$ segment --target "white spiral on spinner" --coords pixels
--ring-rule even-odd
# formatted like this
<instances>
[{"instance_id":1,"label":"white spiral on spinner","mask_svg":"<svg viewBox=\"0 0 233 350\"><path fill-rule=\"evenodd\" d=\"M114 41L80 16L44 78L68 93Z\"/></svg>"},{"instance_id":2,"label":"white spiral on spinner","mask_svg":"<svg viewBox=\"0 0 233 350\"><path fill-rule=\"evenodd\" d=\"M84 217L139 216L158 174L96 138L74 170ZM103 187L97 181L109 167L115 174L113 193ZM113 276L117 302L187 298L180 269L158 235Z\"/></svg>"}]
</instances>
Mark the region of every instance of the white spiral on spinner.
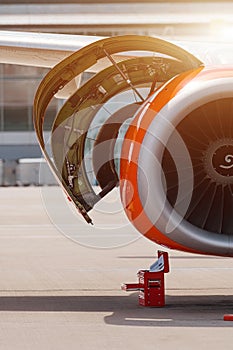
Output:
<instances>
[{"instance_id":1,"label":"white spiral on spinner","mask_svg":"<svg viewBox=\"0 0 233 350\"><path fill-rule=\"evenodd\" d=\"M224 159L226 163L232 163L232 164L228 165L220 165L221 168L226 169L231 169L233 167L233 159L233 155L229 155L231 154L227 155L226 155Z\"/></svg>"}]
</instances>

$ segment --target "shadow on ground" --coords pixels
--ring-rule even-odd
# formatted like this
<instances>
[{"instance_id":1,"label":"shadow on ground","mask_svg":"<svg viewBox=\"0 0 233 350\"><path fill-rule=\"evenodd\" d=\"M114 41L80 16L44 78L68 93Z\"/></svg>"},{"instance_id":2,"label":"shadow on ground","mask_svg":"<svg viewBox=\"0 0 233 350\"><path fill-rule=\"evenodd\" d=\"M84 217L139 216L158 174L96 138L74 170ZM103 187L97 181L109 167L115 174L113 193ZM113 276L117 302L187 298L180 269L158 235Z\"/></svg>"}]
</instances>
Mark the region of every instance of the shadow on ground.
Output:
<instances>
[{"instance_id":1,"label":"shadow on ground","mask_svg":"<svg viewBox=\"0 0 233 350\"><path fill-rule=\"evenodd\" d=\"M126 296L29 296L4 296L0 297L0 312L72 312L76 313L83 312L94 312L96 313L101 312L112 313L104 317L105 323L115 325L135 326L142 327L148 326L165 327L233 327L233 322L229 322L223 321L224 314L233 313L233 295L229 296L220 295L202 296L166 296L166 306L162 308L146 308L138 305L138 300L137 292Z\"/></svg>"}]
</instances>

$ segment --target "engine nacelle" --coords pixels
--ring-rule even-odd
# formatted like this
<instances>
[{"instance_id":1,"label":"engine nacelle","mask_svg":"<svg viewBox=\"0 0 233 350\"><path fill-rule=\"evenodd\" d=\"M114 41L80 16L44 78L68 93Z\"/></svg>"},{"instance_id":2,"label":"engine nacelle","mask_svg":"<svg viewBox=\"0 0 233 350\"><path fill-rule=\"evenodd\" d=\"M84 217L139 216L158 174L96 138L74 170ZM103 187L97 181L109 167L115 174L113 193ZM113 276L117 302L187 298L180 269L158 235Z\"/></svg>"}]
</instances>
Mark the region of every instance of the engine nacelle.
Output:
<instances>
[{"instance_id":1,"label":"engine nacelle","mask_svg":"<svg viewBox=\"0 0 233 350\"><path fill-rule=\"evenodd\" d=\"M172 79L159 90L154 93L140 109L127 131L122 148L120 177L121 197L127 216L136 228L150 240L168 247L185 251L223 256L233 256L233 67L214 69L201 68L184 73Z\"/></svg>"},{"instance_id":2,"label":"engine nacelle","mask_svg":"<svg viewBox=\"0 0 233 350\"><path fill-rule=\"evenodd\" d=\"M89 213L99 201L116 186L120 185L122 202L128 218L141 233L153 241L171 248L192 252L233 257L233 67L211 69L205 68L199 59L180 47L160 39L143 36L130 35L103 39L87 46L76 52L54 67L42 81L35 96L34 109L35 128L42 151L55 176L72 202L88 223L93 223ZM62 90L69 87L74 79L81 81L80 86L66 101L51 123L51 139L47 145L44 138L44 123L50 105L54 97Z\"/></svg>"}]
</instances>

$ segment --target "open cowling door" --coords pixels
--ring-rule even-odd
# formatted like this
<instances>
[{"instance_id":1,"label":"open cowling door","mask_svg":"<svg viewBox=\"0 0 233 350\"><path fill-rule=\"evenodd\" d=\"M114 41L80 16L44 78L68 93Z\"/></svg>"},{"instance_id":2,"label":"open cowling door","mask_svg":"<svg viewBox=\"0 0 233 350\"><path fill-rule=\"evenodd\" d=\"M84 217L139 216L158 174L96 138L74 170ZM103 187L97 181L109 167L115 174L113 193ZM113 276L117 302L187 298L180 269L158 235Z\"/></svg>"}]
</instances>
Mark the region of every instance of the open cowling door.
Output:
<instances>
[{"instance_id":1,"label":"open cowling door","mask_svg":"<svg viewBox=\"0 0 233 350\"><path fill-rule=\"evenodd\" d=\"M88 223L92 222L88 213L96 203L115 187L119 185L119 166L121 155L121 148L129 123L139 111L143 115L143 109L151 95L155 93L159 88L174 77L181 73L198 69L203 63L191 54L177 46L163 40L144 36L127 35L99 40L81 49L65 59L53 68L42 81L35 96L34 109L34 122L37 135L42 151L58 181ZM49 142L45 142L43 127L48 107L57 94L67 96L67 90L70 95L68 99L63 101L61 108L55 116L51 125L51 136ZM72 90L77 87L76 91Z\"/></svg>"}]
</instances>

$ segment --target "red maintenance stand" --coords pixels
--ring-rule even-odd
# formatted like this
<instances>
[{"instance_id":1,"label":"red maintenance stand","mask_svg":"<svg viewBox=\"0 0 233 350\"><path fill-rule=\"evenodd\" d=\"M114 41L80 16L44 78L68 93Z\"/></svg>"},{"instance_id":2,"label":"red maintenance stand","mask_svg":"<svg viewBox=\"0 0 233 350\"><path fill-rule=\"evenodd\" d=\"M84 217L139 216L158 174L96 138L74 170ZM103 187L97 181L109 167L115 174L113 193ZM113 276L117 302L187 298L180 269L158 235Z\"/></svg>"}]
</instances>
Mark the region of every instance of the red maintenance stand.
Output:
<instances>
[{"instance_id":1,"label":"red maintenance stand","mask_svg":"<svg viewBox=\"0 0 233 350\"><path fill-rule=\"evenodd\" d=\"M169 272L169 261L168 252L158 251L158 271L139 270L137 274L138 278L138 283L126 283L121 286L121 289L127 291L134 291L139 290L139 305L153 307L163 307L165 304L165 293L164 274Z\"/></svg>"}]
</instances>

